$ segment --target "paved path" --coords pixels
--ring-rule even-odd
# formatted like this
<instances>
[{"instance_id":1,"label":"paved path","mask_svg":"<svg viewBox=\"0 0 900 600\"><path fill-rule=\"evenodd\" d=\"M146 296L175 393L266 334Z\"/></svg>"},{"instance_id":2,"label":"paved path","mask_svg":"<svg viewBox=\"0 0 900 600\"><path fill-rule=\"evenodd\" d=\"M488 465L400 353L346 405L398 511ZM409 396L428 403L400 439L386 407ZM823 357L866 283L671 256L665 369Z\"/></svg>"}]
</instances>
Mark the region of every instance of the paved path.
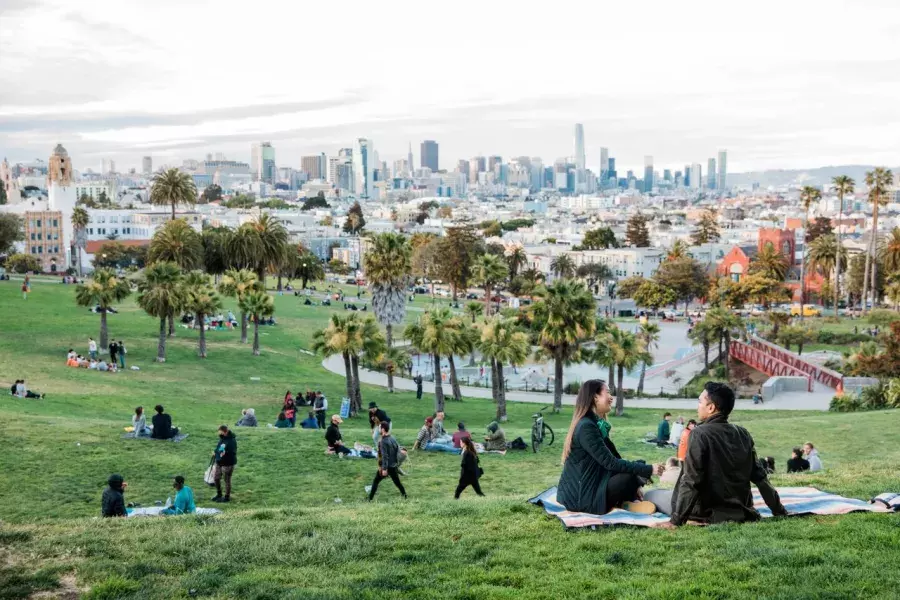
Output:
<instances>
[{"instance_id":1,"label":"paved path","mask_svg":"<svg viewBox=\"0 0 900 600\"><path fill-rule=\"evenodd\" d=\"M781 394L776 400L760 405L754 405L752 400L738 400L735 408L741 410L827 410L832 394L818 393L793 392ZM697 399L689 399L642 398L642 399L626 399L627 406L634 408L667 409L677 409L681 410L696 409ZM507 401L513 401L552 405L554 395L545 393L516 391L507 391ZM388 378L385 374L360 368L360 379L362 383L386 387ZM322 364L325 369L341 376L345 375L343 359L339 354L324 360ZM461 393L467 397L491 399L492 394L491 388L461 386ZM412 380L395 376L394 381L395 389L402 390L415 391L416 385ZM427 394L434 394L434 383L423 382L423 391ZM563 395L563 405L574 405L575 395ZM450 390L449 384L444 384L445 394Z\"/></svg>"}]
</instances>

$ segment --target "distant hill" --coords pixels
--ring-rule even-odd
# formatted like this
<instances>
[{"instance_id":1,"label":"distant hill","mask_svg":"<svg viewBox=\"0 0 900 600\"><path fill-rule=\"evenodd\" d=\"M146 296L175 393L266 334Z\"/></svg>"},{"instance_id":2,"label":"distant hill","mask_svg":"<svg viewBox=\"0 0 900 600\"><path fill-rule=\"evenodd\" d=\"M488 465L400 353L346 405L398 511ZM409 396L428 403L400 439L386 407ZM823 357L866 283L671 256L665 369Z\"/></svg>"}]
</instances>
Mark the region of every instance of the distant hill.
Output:
<instances>
[{"instance_id":1,"label":"distant hill","mask_svg":"<svg viewBox=\"0 0 900 600\"><path fill-rule=\"evenodd\" d=\"M807 169L779 170L770 170L741 173L728 173L728 185L750 185L755 182L763 188L770 186L784 186L792 184L813 185L822 185L829 184L833 176L842 175L847 175L855 179L858 185L864 183L866 172L872 170L875 166L867 165L845 165L843 166L830 166ZM892 168L895 175L900 173L900 167Z\"/></svg>"}]
</instances>

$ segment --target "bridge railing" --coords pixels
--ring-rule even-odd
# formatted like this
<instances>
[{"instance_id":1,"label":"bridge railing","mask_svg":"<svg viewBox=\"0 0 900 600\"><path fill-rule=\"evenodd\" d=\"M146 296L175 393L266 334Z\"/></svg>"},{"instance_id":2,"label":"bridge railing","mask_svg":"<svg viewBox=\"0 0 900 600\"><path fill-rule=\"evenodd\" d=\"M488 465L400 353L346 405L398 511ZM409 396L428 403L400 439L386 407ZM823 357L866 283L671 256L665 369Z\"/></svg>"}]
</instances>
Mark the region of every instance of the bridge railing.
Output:
<instances>
[{"instance_id":1,"label":"bridge railing","mask_svg":"<svg viewBox=\"0 0 900 600\"><path fill-rule=\"evenodd\" d=\"M740 341L735 340L730 342L730 356L770 376L791 376L802 377L807 380L807 389L811 392L813 387L812 378L808 374L789 363L781 360L776 356L767 352L760 348Z\"/></svg>"},{"instance_id":2,"label":"bridge railing","mask_svg":"<svg viewBox=\"0 0 900 600\"><path fill-rule=\"evenodd\" d=\"M788 365L807 376L813 380L835 389L843 383L843 375L831 369L806 361L801 357L779 346L752 335L750 339L750 345Z\"/></svg>"}]
</instances>

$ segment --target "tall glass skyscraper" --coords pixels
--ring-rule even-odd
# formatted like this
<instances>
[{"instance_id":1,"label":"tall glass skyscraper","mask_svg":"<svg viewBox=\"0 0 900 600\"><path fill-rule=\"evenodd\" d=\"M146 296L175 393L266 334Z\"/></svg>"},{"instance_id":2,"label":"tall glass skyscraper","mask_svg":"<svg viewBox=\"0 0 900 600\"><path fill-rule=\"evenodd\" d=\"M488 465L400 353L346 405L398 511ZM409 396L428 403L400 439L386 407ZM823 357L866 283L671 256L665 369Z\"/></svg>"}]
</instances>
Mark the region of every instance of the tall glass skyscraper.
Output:
<instances>
[{"instance_id":1,"label":"tall glass skyscraper","mask_svg":"<svg viewBox=\"0 0 900 600\"><path fill-rule=\"evenodd\" d=\"M717 159L713 158L708 159L707 180L707 188L711 190L717 189L716 172L716 160Z\"/></svg>"},{"instance_id":2,"label":"tall glass skyscraper","mask_svg":"<svg viewBox=\"0 0 900 600\"><path fill-rule=\"evenodd\" d=\"M648 155L644 157L644 192L650 192L653 188L654 172L653 161L653 157Z\"/></svg>"},{"instance_id":3,"label":"tall glass skyscraper","mask_svg":"<svg viewBox=\"0 0 900 600\"><path fill-rule=\"evenodd\" d=\"M356 186L354 191L361 199L369 199L373 194L374 184L373 172L376 167L374 163L375 160L373 143L369 140L365 138L359 138L357 142L357 150L353 153L354 167L354 173Z\"/></svg>"},{"instance_id":4,"label":"tall glass skyscraper","mask_svg":"<svg viewBox=\"0 0 900 600\"><path fill-rule=\"evenodd\" d=\"M720 150L718 153L718 168L717 181L716 185L718 190L725 191L727 188L727 150Z\"/></svg>"},{"instance_id":5,"label":"tall glass skyscraper","mask_svg":"<svg viewBox=\"0 0 900 600\"><path fill-rule=\"evenodd\" d=\"M582 124L576 122L575 127L575 156L576 178L576 191L582 191L585 186L586 179L585 172L585 157L584 134L584 129Z\"/></svg>"},{"instance_id":6,"label":"tall glass skyscraper","mask_svg":"<svg viewBox=\"0 0 900 600\"><path fill-rule=\"evenodd\" d=\"M439 170L438 166L439 162L439 148L438 143L432 140L424 140L420 146L420 166L423 168L428 168L435 173Z\"/></svg>"}]
</instances>

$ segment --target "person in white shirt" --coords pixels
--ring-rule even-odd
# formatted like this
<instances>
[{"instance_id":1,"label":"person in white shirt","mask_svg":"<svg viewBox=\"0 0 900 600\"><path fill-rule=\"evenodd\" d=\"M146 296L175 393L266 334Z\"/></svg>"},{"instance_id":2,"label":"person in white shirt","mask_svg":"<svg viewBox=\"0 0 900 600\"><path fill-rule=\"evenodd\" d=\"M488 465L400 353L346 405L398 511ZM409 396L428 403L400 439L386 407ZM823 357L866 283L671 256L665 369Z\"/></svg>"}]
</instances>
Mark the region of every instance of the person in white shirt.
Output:
<instances>
[{"instance_id":1,"label":"person in white shirt","mask_svg":"<svg viewBox=\"0 0 900 600\"><path fill-rule=\"evenodd\" d=\"M71 360L76 358L76 354L73 349L69 349L69 350L67 354L67 361Z\"/></svg>"},{"instance_id":2,"label":"person in white shirt","mask_svg":"<svg viewBox=\"0 0 900 600\"><path fill-rule=\"evenodd\" d=\"M90 361L88 368L91 369L96 370L98 369L98 365L97 361L92 358Z\"/></svg>"},{"instance_id":3,"label":"person in white shirt","mask_svg":"<svg viewBox=\"0 0 900 600\"><path fill-rule=\"evenodd\" d=\"M97 343L92 339L94 338L89 338L89 354L90 358L96 360L97 356Z\"/></svg>"},{"instance_id":4,"label":"person in white shirt","mask_svg":"<svg viewBox=\"0 0 900 600\"><path fill-rule=\"evenodd\" d=\"M810 466L809 471L814 472L823 470L822 462L818 455L818 451L814 447L812 443L808 442L804 444L804 458L808 461Z\"/></svg>"},{"instance_id":5,"label":"person in white shirt","mask_svg":"<svg viewBox=\"0 0 900 600\"><path fill-rule=\"evenodd\" d=\"M679 416L671 427L671 431L668 443L677 447L680 442L681 436L684 430L684 416Z\"/></svg>"}]
</instances>

